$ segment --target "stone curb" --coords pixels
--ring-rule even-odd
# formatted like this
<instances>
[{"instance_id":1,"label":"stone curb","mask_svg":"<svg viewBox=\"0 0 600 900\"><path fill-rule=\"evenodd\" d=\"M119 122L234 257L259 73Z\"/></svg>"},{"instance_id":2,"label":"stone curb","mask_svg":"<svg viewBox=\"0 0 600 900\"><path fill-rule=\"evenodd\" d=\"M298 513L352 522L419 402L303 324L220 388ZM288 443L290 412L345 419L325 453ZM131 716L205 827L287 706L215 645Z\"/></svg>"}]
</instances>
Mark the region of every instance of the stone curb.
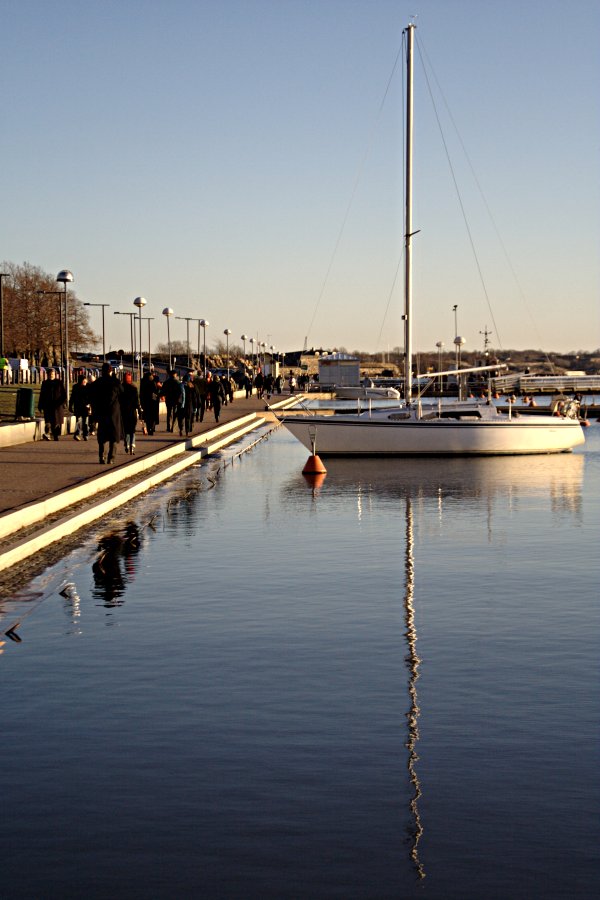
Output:
<instances>
[{"instance_id":1,"label":"stone curb","mask_svg":"<svg viewBox=\"0 0 600 900\"><path fill-rule=\"evenodd\" d=\"M233 442L264 423L264 418L254 413L186 441L94 479L94 491L90 492L90 484L77 487L33 505L37 509L38 517L27 523L20 521L18 528L39 521L49 515L48 506L53 505L52 513L58 511L120 482L139 472L152 468L173 456L186 454L171 465L146 477L130 487L77 513L69 515L16 544L0 555L0 571L7 569L42 549L66 537L72 536L74 532L96 520L160 483L167 480L212 453ZM22 515L23 509L2 517L13 521L13 534L17 518Z\"/></svg>"}]
</instances>

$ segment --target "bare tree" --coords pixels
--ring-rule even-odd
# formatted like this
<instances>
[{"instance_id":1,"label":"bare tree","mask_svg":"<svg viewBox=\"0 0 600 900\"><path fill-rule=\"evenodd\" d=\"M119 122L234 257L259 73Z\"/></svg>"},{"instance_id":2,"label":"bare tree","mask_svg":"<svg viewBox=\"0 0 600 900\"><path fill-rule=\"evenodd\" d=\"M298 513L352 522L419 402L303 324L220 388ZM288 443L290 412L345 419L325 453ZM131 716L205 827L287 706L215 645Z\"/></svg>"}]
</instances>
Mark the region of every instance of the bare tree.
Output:
<instances>
[{"instance_id":1,"label":"bare tree","mask_svg":"<svg viewBox=\"0 0 600 900\"><path fill-rule=\"evenodd\" d=\"M9 275L4 284L4 331L6 352L11 356L27 358L31 364L40 363L46 358L51 362L58 362L61 354L61 309L63 302L62 291L57 284L54 277L31 263L16 264L4 261L1 270ZM99 339L90 326L87 310L77 298L74 291L69 289L68 326L70 348L77 350L96 344Z\"/></svg>"}]
</instances>

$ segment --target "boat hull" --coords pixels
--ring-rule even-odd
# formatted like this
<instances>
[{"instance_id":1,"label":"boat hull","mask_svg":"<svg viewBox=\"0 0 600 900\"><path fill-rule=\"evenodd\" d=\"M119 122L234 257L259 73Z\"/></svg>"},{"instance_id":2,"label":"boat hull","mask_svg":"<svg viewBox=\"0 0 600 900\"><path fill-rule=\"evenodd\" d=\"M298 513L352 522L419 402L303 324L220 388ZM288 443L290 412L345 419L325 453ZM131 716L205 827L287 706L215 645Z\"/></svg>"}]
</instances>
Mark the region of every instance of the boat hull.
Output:
<instances>
[{"instance_id":1,"label":"boat hull","mask_svg":"<svg viewBox=\"0 0 600 900\"><path fill-rule=\"evenodd\" d=\"M281 419L282 423L307 449L312 450L313 441L320 456L417 456L522 455L570 452L574 447L584 443L583 431L577 419L533 416L471 421L410 419L403 421L369 419L361 416L287 416Z\"/></svg>"}]
</instances>

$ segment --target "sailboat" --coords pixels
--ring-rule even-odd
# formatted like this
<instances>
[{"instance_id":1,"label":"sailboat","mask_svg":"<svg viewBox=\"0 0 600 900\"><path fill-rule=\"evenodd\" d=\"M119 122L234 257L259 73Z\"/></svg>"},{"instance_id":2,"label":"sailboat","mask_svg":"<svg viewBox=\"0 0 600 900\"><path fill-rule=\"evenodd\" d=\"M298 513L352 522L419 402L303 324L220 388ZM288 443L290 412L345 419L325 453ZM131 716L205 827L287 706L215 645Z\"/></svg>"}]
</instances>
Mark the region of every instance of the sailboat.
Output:
<instances>
[{"instance_id":1,"label":"sailboat","mask_svg":"<svg viewBox=\"0 0 600 900\"><path fill-rule=\"evenodd\" d=\"M403 405L395 409L366 410L361 413L337 415L286 414L280 418L281 423L308 449L323 456L444 456L545 454L568 452L585 441L576 403L569 404L565 415L521 415L501 413L492 403L488 392L488 401L424 405L419 396L413 401L412 346L412 250L413 76L413 53L415 24L411 24L404 30L407 38L406 167L404 324L405 340L405 399ZM436 376L472 372L485 372L498 367L487 366L474 369L449 370Z\"/></svg>"}]
</instances>

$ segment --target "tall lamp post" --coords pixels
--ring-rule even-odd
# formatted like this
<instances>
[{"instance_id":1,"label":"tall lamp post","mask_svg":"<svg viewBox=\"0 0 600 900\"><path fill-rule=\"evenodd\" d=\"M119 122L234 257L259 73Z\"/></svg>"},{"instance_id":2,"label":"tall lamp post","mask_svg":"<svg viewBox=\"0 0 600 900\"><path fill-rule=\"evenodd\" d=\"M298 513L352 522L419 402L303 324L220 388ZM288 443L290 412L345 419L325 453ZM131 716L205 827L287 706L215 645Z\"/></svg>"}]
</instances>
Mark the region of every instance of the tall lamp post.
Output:
<instances>
[{"instance_id":1,"label":"tall lamp post","mask_svg":"<svg viewBox=\"0 0 600 900\"><path fill-rule=\"evenodd\" d=\"M226 328L223 333L226 337L226 347L227 369L227 375L228 381L230 376L230 368L229 345L229 337L232 333L232 329Z\"/></svg>"},{"instance_id":2,"label":"tall lamp post","mask_svg":"<svg viewBox=\"0 0 600 900\"><path fill-rule=\"evenodd\" d=\"M251 345L251 358L252 364L253 380L256 375L256 370L254 352L254 345L256 341L255 337L250 337L249 341Z\"/></svg>"},{"instance_id":3,"label":"tall lamp post","mask_svg":"<svg viewBox=\"0 0 600 900\"><path fill-rule=\"evenodd\" d=\"M209 325L209 322L205 319L200 319L200 325L203 330L203 347L204 369L204 379L207 375L207 368L206 345L206 329Z\"/></svg>"},{"instance_id":4,"label":"tall lamp post","mask_svg":"<svg viewBox=\"0 0 600 900\"><path fill-rule=\"evenodd\" d=\"M249 338L246 334L242 334L240 339L242 340L243 344L244 368L245 367L246 369L246 342Z\"/></svg>"},{"instance_id":5,"label":"tall lamp post","mask_svg":"<svg viewBox=\"0 0 600 900\"><path fill-rule=\"evenodd\" d=\"M68 326L68 302L67 285L74 281L73 275L70 270L64 269L59 271L56 278L56 283L62 283L64 287L64 332L65 354L65 388L68 402L70 393L69 349Z\"/></svg>"},{"instance_id":6,"label":"tall lamp post","mask_svg":"<svg viewBox=\"0 0 600 900\"><path fill-rule=\"evenodd\" d=\"M189 322L195 320L191 317L174 316L177 320L186 320L186 330L187 352L187 365L189 369L191 366L191 353L189 331Z\"/></svg>"},{"instance_id":7,"label":"tall lamp post","mask_svg":"<svg viewBox=\"0 0 600 900\"><path fill-rule=\"evenodd\" d=\"M173 308L167 307L163 309L162 314L166 317L167 323L168 345L169 367L170 372L172 368L171 339L170 338L170 319L174 314Z\"/></svg>"},{"instance_id":8,"label":"tall lamp post","mask_svg":"<svg viewBox=\"0 0 600 900\"><path fill-rule=\"evenodd\" d=\"M128 316L130 321L131 352L131 368L132 376L134 373L134 357L135 353L134 330L134 320L137 315L135 312L127 312L115 311L114 314Z\"/></svg>"},{"instance_id":9,"label":"tall lamp post","mask_svg":"<svg viewBox=\"0 0 600 900\"><path fill-rule=\"evenodd\" d=\"M444 342L440 340L436 342L436 346L438 349L438 371L441 372L442 370L442 351L444 346ZM442 395L442 377L440 374L439 381L439 394Z\"/></svg>"},{"instance_id":10,"label":"tall lamp post","mask_svg":"<svg viewBox=\"0 0 600 900\"><path fill-rule=\"evenodd\" d=\"M142 372L142 310L147 303L146 299L140 296L139 296L134 299L133 304L138 308L139 318L139 366L138 364L139 381L141 384Z\"/></svg>"},{"instance_id":11,"label":"tall lamp post","mask_svg":"<svg viewBox=\"0 0 600 900\"><path fill-rule=\"evenodd\" d=\"M105 346L105 308L110 306L110 304L104 303L96 303L84 302L83 306L87 306L102 307L102 349L103 361L107 360L106 359Z\"/></svg>"},{"instance_id":12,"label":"tall lamp post","mask_svg":"<svg viewBox=\"0 0 600 900\"><path fill-rule=\"evenodd\" d=\"M54 291L38 290L37 295L53 295L59 297L59 329L60 351L60 365L64 366L63 324L63 314L62 305L63 291Z\"/></svg>"},{"instance_id":13,"label":"tall lamp post","mask_svg":"<svg viewBox=\"0 0 600 900\"><path fill-rule=\"evenodd\" d=\"M4 357L4 308L3 285L3 279L10 277L9 273L0 272L0 356Z\"/></svg>"},{"instance_id":14,"label":"tall lamp post","mask_svg":"<svg viewBox=\"0 0 600 900\"><path fill-rule=\"evenodd\" d=\"M152 365L151 354L151 328L150 324L154 319L154 317L142 317L142 321L147 321L148 325L148 369L151 369Z\"/></svg>"}]
</instances>

